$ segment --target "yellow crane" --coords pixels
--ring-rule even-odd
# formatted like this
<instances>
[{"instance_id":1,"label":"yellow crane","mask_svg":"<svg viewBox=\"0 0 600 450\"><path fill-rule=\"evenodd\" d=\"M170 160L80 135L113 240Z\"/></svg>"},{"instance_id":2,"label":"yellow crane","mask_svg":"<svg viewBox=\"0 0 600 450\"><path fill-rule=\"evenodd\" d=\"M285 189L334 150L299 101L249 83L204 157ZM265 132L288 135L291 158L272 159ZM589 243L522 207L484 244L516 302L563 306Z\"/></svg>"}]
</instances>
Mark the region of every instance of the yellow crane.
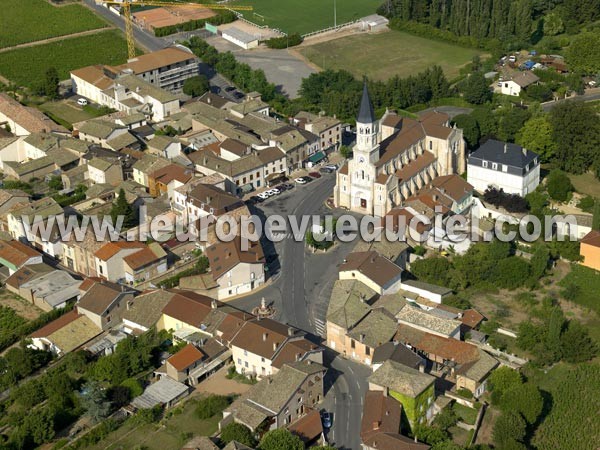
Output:
<instances>
[{"instance_id":1,"label":"yellow crane","mask_svg":"<svg viewBox=\"0 0 600 450\"><path fill-rule=\"evenodd\" d=\"M131 13L131 6L167 6L171 7L184 6L191 6L201 8L207 8L215 10L224 10L226 9L240 11L249 11L253 10L253 6L239 5L232 5L212 3L208 4L203 4L188 2L175 2L146 0L131 0L115 1L117 0L108 1L100 0L100 3L118 5L123 8L123 14L125 22L125 29L128 48L128 55L130 59L136 57L135 47L135 43L133 31L133 25Z\"/></svg>"}]
</instances>

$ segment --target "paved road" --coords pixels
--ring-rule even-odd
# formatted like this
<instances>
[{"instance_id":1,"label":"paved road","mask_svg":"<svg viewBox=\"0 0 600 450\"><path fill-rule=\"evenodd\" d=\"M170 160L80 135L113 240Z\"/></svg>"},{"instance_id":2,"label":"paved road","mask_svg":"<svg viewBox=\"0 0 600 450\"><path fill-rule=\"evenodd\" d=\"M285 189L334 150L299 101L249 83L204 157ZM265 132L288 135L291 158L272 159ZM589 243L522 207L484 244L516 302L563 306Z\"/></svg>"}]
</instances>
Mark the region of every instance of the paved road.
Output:
<instances>
[{"instance_id":1,"label":"paved road","mask_svg":"<svg viewBox=\"0 0 600 450\"><path fill-rule=\"evenodd\" d=\"M325 316L333 282L337 279L337 270L346 255L352 251L355 243L339 243L325 254L314 254L305 248L303 240L297 241L289 237L276 244L265 243L265 252L279 257L270 266L273 277L270 285L251 295L229 302L240 308L250 310L259 305L263 297L277 309L276 319L293 325L317 336L325 337ZM333 413L333 426L328 435L329 440L341 449L360 449L359 432L364 394L368 388L367 377L370 372L369 368L344 359L331 350L327 350L325 360L328 370L325 401L321 407ZM335 182L334 175L325 175L304 186L297 186L292 190L272 198L261 204L255 212L264 218L272 214L293 215L299 219L306 215L332 213L324 205L325 200L330 196Z\"/></svg>"},{"instance_id":2,"label":"paved road","mask_svg":"<svg viewBox=\"0 0 600 450\"><path fill-rule=\"evenodd\" d=\"M586 102L596 100L600 100L600 88L590 89L586 90L584 94L580 96L571 97L567 99L563 99L556 101L547 102L542 104L542 109L546 112L550 111L556 105L568 100L576 99L580 99Z\"/></svg>"}]
</instances>

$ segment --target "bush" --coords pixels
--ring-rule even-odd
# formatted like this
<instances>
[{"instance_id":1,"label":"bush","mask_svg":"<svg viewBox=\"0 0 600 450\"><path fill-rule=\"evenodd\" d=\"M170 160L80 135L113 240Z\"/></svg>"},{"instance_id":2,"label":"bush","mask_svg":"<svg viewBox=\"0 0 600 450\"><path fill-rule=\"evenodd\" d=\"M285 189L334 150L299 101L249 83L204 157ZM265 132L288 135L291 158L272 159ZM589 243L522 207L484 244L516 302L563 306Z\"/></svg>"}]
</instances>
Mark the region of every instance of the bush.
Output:
<instances>
[{"instance_id":1,"label":"bush","mask_svg":"<svg viewBox=\"0 0 600 450\"><path fill-rule=\"evenodd\" d=\"M247 446L252 447L256 446L256 441L251 431L245 426L235 422L231 422L223 428L220 436L220 440L225 444L227 444L232 441L236 441Z\"/></svg>"},{"instance_id":2,"label":"bush","mask_svg":"<svg viewBox=\"0 0 600 450\"><path fill-rule=\"evenodd\" d=\"M495 188L488 188L484 193L484 200L496 207L502 207L507 211L513 213L524 213L528 211L528 205L526 200L518 195L505 193L502 189L499 190Z\"/></svg>"},{"instance_id":3,"label":"bush","mask_svg":"<svg viewBox=\"0 0 600 450\"><path fill-rule=\"evenodd\" d=\"M297 33L295 33L287 36L272 38L266 41L266 45L270 48L277 49L281 49L296 46L303 42L303 39L301 35Z\"/></svg>"},{"instance_id":4,"label":"bush","mask_svg":"<svg viewBox=\"0 0 600 450\"><path fill-rule=\"evenodd\" d=\"M563 202L567 201L570 195L574 190L574 188L567 174L560 170L552 170L547 179L547 191L551 198L557 201Z\"/></svg>"},{"instance_id":5,"label":"bush","mask_svg":"<svg viewBox=\"0 0 600 450\"><path fill-rule=\"evenodd\" d=\"M211 395L198 401L195 413L198 418L202 420L208 419L221 412L230 404L230 400L228 397L219 395Z\"/></svg>"}]
</instances>

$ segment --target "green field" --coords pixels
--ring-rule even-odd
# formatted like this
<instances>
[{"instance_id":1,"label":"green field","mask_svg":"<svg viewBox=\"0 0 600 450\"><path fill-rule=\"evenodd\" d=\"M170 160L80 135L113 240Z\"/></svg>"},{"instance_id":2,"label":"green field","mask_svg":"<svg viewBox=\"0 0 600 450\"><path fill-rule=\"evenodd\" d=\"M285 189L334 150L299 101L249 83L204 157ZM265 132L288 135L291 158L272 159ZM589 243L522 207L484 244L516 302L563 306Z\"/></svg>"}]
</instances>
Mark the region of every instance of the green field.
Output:
<instances>
[{"instance_id":1,"label":"green field","mask_svg":"<svg viewBox=\"0 0 600 450\"><path fill-rule=\"evenodd\" d=\"M576 285L578 289L576 294L572 301L584 307L589 308L600 315L600 303L598 300L598 295L600 292L600 272L594 270L584 266L578 265L573 265L571 272L564 277L558 284L563 287L571 285Z\"/></svg>"},{"instance_id":2,"label":"green field","mask_svg":"<svg viewBox=\"0 0 600 450\"><path fill-rule=\"evenodd\" d=\"M397 31L390 31L385 33L373 34L364 34L352 35L298 49L302 54L316 65L324 69L345 69L360 78L365 75L374 80L386 80L395 74L404 77L418 73L434 65L441 66L449 79L458 76L460 67L470 62L473 56L482 53L475 49L470 49Z\"/></svg>"},{"instance_id":3,"label":"green field","mask_svg":"<svg viewBox=\"0 0 600 450\"><path fill-rule=\"evenodd\" d=\"M44 78L45 73L49 67L55 67L58 71L61 80L68 79L71 70L94 64L103 64L114 65L126 62L127 58L127 45L123 36L118 30L107 30L96 34L66 39L56 42L17 49L6 52L0 53L0 75L19 85L30 87L38 85Z\"/></svg>"},{"instance_id":4,"label":"green field","mask_svg":"<svg viewBox=\"0 0 600 450\"><path fill-rule=\"evenodd\" d=\"M254 10L249 12L242 11L245 18L259 25L267 25L273 28L279 29L289 34L296 33L304 34L334 26L334 0L240 0L241 3L253 6ZM383 0L336 0L337 25L346 23L374 13L381 4Z\"/></svg>"},{"instance_id":5,"label":"green field","mask_svg":"<svg viewBox=\"0 0 600 450\"><path fill-rule=\"evenodd\" d=\"M83 31L106 27L106 23L92 12L83 6L77 4L60 7L51 6L46 0L2 0L0 4L2 8L0 15L0 48L10 47L19 44L32 42L52 37L61 36Z\"/></svg>"}]
</instances>

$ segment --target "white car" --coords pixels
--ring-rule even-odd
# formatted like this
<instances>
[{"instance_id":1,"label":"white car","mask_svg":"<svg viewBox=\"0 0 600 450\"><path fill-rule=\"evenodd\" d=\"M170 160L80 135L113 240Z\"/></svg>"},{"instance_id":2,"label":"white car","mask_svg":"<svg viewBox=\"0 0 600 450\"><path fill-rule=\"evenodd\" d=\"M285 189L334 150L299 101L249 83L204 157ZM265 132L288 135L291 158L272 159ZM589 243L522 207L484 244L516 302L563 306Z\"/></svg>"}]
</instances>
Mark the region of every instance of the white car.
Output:
<instances>
[{"instance_id":1,"label":"white car","mask_svg":"<svg viewBox=\"0 0 600 450\"><path fill-rule=\"evenodd\" d=\"M336 166L338 165L333 164L328 164L323 167L329 169L336 171L338 167Z\"/></svg>"},{"instance_id":2,"label":"white car","mask_svg":"<svg viewBox=\"0 0 600 450\"><path fill-rule=\"evenodd\" d=\"M302 178L296 178L294 181L299 184L306 184L307 182L304 178L300 177Z\"/></svg>"},{"instance_id":3,"label":"white car","mask_svg":"<svg viewBox=\"0 0 600 450\"><path fill-rule=\"evenodd\" d=\"M80 98L77 100L77 104L80 106L84 106L88 105L88 101L84 98Z\"/></svg>"},{"instance_id":4,"label":"white car","mask_svg":"<svg viewBox=\"0 0 600 450\"><path fill-rule=\"evenodd\" d=\"M261 193L257 194L257 196L264 200L268 199L271 196L266 192Z\"/></svg>"},{"instance_id":5,"label":"white car","mask_svg":"<svg viewBox=\"0 0 600 450\"><path fill-rule=\"evenodd\" d=\"M267 191L270 195L277 195L281 193L280 189L274 188Z\"/></svg>"}]
</instances>

